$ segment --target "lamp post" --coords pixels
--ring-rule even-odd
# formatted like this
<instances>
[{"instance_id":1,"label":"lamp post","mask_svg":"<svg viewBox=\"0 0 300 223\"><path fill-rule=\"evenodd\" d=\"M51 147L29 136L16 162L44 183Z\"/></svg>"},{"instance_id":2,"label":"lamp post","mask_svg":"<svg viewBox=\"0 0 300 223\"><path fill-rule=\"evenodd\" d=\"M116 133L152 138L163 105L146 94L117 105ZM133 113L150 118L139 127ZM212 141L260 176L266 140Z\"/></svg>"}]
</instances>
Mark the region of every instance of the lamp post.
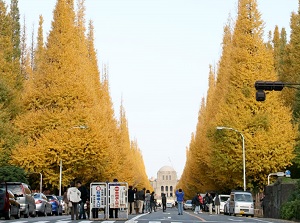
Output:
<instances>
[{"instance_id":1,"label":"lamp post","mask_svg":"<svg viewBox=\"0 0 300 223\"><path fill-rule=\"evenodd\" d=\"M42 173L40 171L39 175L40 173L40 193L42 193Z\"/></svg>"},{"instance_id":2,"label":"lamp post","mask_svg":"<svg viewBox=\"0 0 300 223\"><path fill-rule=\"evenodd\" d=\"M246 170L245 155L245 142L244 135L239 131L233 128L221 126L217 126L216 128L217 130L221 130L225 129L234 131L240 134L242 138L242 143L243 159L243 181L244 191L246 191Z\"/></svg>"},{"instance_id":3,"label":"lamp post","mask_svg":"<svg viewBox=\"0 0 300 223\"><path fill-rule=\"evenodd\" d=\"M276 176L281 177L285 176L285 173L283 172L277 172L275 173L270 173L268 176L268 186L270 183L270 176Z\"/></svg>"},{"instance_id":4,"label":"lamp post","mask_svg":"<svg viewBox=\"0 0 300 223\"><path fill-rule=\"evenodd\" d=\"M61 196L62 179L62 159L60 159L60 167L59 182L59 196ZM72 128L87 129L88 127L84 125L81 125L77 126L73 126Z\"/></svg>"}]
</instances>

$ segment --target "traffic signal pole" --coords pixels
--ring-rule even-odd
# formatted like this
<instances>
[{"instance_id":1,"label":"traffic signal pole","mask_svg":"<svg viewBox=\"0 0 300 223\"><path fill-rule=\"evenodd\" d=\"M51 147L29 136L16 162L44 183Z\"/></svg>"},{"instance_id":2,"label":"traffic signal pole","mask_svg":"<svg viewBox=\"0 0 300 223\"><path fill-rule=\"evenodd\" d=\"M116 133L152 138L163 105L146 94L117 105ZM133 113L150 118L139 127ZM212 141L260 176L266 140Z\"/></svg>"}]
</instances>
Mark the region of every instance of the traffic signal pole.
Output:
<instances>
[{"instance_id":1,"label":"traffic signal pole","mask_svg":"<svg viewBox=\"0 0 300 223\"><path fill-rule=\"evenodd\" d=\"M256 101L265 101L266 97L265 91L280 91L285 87L300 89L300 88L296 86L300 86L300 84L294 83L287 83L279 81L261 81L261 80L255 82L255 89L257 90L256 95Z\"/></svg>"}]
</instances>

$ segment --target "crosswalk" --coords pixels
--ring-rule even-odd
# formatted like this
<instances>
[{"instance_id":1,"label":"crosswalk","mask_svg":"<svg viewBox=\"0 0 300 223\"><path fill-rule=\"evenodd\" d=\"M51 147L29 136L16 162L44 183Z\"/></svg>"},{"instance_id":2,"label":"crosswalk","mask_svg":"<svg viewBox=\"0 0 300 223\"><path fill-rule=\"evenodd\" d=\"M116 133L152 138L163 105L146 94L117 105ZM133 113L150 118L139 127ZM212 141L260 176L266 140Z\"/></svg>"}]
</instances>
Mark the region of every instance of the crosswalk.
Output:
<instances>
[{"instance_id":1,"label":"crosswalk","mask_svg":"<svg viewBox=\"0 0 300 223\"><path fill-rule=\"evenodd\" d=\"M58 220L54 222L57 223L74 223L74 221L70 220ZM96 221L85 220L77 220L76 223L91 223ZM30 221L30 223L49 223L54 221L46 221L40 220L38 221ZM29 223L29 221L23 220L15 220L17 221L13 221L13 223ZM131 219L126 221L124 222L126 223L137 223L140 221ZM116 223L120 221L109 221L105 220L107 221L97 221L99 223ZM147 223L163 223L160 221L150 221ZM182 222L177 221L175 222L168 222L171 223L184 223ZM0 223L6 223L8 222L4 221L0 220ZM143 222L145 222L144 220Z\"/></svg>"}]
</instances>

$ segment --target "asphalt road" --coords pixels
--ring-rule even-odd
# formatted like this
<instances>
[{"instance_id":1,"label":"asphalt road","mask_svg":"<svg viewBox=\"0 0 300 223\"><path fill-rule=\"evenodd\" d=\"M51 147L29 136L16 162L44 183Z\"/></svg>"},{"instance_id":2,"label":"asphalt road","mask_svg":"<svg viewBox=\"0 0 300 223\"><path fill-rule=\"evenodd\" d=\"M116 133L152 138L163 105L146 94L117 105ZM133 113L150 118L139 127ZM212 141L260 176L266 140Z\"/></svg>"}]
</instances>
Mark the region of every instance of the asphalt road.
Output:
<instances>
[{"instance_id":1,"label":"asphalt road","mask_svg":"<svg viewBox=\"0 0 300 223\"><path fill-rule=\"evenodd\" d=\"M94 222L105 223L111 223L115 222L120 223L197 223L201 222L220 223L274 223L293 222L291 221L285 221L278 219L271 219L251 217L233 216L229 216L221 214L219 215L209 215L209 213L194 214L191 210L184 211L184 215L178 215L176 208L167 208L167 212L162 212L160 209L156 212L137 215L129 215L128 218L126 212L120 212L120 219L112 219L106 220L102 219L98 219L94 221L89 219L83 220L84 219L72 221L70 215L56 216L39 217L31 218L24 218L9 220L0 219L0 223L69 223L73 222L80 223L90 223ZM100 217L104 215L99 215Z\"/></svg>"}]
</instances>

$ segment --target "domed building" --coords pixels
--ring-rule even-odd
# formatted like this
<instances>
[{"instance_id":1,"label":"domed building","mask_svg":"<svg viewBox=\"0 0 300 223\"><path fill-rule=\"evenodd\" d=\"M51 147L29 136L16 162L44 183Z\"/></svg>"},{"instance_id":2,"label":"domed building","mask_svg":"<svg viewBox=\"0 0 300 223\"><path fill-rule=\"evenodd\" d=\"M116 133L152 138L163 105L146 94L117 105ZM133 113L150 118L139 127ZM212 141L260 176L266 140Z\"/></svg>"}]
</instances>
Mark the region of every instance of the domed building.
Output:
<instances>
[{"instance_id":1,"label":"domed building","mask_svg":"<svg viewBox=\"0 0 300 223\"><path fill-rule=\"evenodd\" d=\"M177 178L177 174L173 167L169 166L162 166L157 173L157 179L153 179L153 178L150 179L150 183L152 186L156 195L157 202L160 203L161 201L161 197L163 193L167 196L167 201L172 202L176 201L175 200L175 192L176 186L178 182Z\"/></svg>"}]
</instances>

